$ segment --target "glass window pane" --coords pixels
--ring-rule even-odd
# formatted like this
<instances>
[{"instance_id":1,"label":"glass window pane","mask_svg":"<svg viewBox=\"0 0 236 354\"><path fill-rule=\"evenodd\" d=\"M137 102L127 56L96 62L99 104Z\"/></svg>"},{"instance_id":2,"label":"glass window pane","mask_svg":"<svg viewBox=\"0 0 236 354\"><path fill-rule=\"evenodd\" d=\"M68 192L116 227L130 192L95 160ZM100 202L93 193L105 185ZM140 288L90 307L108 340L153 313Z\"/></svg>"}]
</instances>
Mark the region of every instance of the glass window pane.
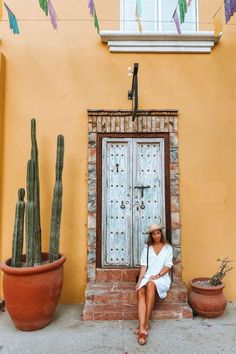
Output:
<instances>
[{"instance_id":1,"label":"glass window pane","mask_svg":"<svg viewBox=\"0 0 236 354\"><path fill-rule=\"evenodd\" d=\"M148 31L152 32L157 30L164 31L171 31L176 32L176 28L174 23L172 20L172 16L177 4L177 0L141 0L141 6L142 10L140 19L142 24L143 31ZM135 32L139 31L138 26L135 15L136 5L136 0L122 0L122 19L121 17L123 31ZM181 26L182 31L193 31L197 30L197 0L192 0L191 5L187 9L187 13L185 16L185 22ZM160 15L158 18L158 13ZM179 14L179 8L178 11Z\"/></svg>"},{"instance_id":2,"label":"glass window pane","mask_svg":"<svg viewBox=\"0 0 236 354\"><path fill-rule=\"evenodd\" d=\"M141 3L141 8L142 10L140 18L141 19L143 31L153 31L156 29L157 13L157 8L156 4L157 0L142 0ZM136 0L123 0L123 30L126 31L138 31L138 25L135 16L136 4Z\"/></svg>"},{"instance_id":3,"label":"glass window pane","mask_svg":"<svg viewBox=\"0 0 236 354\"><path fill-rule=\"evenodd\" d=\"M160 8L161 14L161 22L160 26L161 30L166 31L176 31L176 28L174 23L172 20L172 16L176 7L176 0L161 0L160 2L161 10ZM182 31L193 31L197 29L197 25L196 6L196 1L192 0L191 5L187 8L187 12L185 16L185 21L181 26Z\"/></svg>"}]
</instances>

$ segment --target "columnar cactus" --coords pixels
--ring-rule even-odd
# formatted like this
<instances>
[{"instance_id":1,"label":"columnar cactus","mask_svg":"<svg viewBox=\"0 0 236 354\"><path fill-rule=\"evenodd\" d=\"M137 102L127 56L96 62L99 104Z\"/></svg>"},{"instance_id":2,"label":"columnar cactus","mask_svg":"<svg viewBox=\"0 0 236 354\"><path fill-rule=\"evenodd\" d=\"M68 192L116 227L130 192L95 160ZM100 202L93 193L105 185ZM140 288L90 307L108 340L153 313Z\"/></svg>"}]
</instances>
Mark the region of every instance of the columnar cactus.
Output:
<instances>
[{"instance_id":1,"label":"columnar cactus","mask_svg":"<svg viewBox=\"0 0 236 354\"><path fill-rule=\"evenodd\" d=\"M14 267L21 267L21 260L23 245L23 240L24 222L25 204L24 200L25 194L25 190L21 187L18 191L18 200L16 204L15 215L14 229L13 236L12 249L12 253L11 266Z\"/></svg>"},{"instance_id":2,"label":"columnar cactus","mask_svg":"<svg viewBox=\"0 0 236 354\"><path fill-rule=\"evenodd\" d=\"M34 224L34 228L35 236L34 240L35 244L34 264L37 265L41 264L42 259L41 252L41 233L40 212L40 193L39 176L38 155L38 150L36 136L36 120L33 118L31 121L31 159L34 160L35 166L35 174L34 195L35 213Z\"/></svg>"},{"instance_id":3,"label":"columnar cactus","mask_svg":"<svg viewBox=\"0 0 236 354\"><path fill-rule=\"evenodd\" d=\"M54 188L53 199L51 218L50 238L49 255L49 259L51 263L59 258L59 252L60 230L61 217L62 205L62 194L63 190L62 183L62 172L63 168L64 150L64 137L60 134L57 138L57 146L56 169L56 179Z\"/></svg>"},{"instance_id":4,"label":"columnar cactus","mask_svg":"<svg viewBox=\"0 0 236 354\"><path fill-rule=\"evenodd\" d=\"M23 244L24 214L25 214L25 228L26 250L26 259L25 266L28 267L38 266L42 263L41 242L40 204L39 170L38 163L38 150L36 138L36 123L35 119L31 119L31 158L27 164L27 203L24 202L25 191L23 188L19 189L18 196L18 200L16 207L12 249L11 267L21 267L21 263ZM53 199L51 217L50 240L49 259L51 263L59 258L60 229L62 205L62 175L64 155L64 137L60 134L57 138L56 176L56 181L54 187Z\"/></svg>"},{"instance_id":5,"label":"columnar cactus","mask_svg":"<svg viewBox=\"0 0 236 354\"><path fill-rule=\"evenodd\" d=\"M28 162L27 167L27 191L26 214L26 266L34 266L34 259L35 233L34 225L35 223L35 208L34 199L35 177L35 164L34 160L30 159Z\"/></svg>"}]
</instances>

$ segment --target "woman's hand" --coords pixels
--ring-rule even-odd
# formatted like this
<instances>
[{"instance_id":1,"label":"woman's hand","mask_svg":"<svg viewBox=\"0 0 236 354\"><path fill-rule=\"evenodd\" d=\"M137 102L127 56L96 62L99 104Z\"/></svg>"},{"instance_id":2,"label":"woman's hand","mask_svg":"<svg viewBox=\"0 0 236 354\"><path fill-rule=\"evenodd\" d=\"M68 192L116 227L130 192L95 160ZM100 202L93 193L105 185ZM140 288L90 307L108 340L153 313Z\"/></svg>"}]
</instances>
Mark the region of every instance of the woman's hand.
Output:
<instances>
[{"instance_id":1,"label":"woman's hand","mask_svg":"<svg viewBox=\"0 0 236 354\"><path fill-rule=\"evenodd\" d=\"M140 285L141 282L139 280L135 286L135 289L137 292Z\"/></svg>"},{"instance_id":2,"label":"woman's hand","mask_svg":"<svg viewBox=\"0 0 236 354\"><path fill-rule=\"evenodd\" d=\"M156 280L160 277L158 273L157 275L154 276L154 275L149 278L149 281Z\"/></svg>"}]
</instances>

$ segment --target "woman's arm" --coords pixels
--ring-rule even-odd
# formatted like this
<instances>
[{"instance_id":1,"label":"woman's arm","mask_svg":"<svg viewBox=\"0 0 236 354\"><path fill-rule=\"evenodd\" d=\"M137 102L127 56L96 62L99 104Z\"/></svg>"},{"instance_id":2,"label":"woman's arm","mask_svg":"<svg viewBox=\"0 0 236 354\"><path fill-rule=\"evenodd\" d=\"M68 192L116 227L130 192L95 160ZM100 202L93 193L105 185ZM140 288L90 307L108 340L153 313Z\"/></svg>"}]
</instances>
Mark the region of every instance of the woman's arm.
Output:
<instances>
[{"instance_id":1,"label":"woman's arm","mask_svg":"<svg viewBox=\"0 0 236 354\"><path fill-rule=\"evenodd\" d=\"M155 280L161 277L170 271L171 268L166 266L164 267L163 267L161 271L157 274L153 276L150 277L149 280Z\"/></svg>"},{"instance_id":2,"label":"woman's arm","mask_svg":"<svg viewBox=\"0 0 236 354\"><path fill-rule=\"evenodd\" d=\"M141 281L142 280L147 268L147 266L141 266L139 277L138 281L135 288L136 288L137 291L139 286L140 285Z\"/></svg>"}]
</instances>

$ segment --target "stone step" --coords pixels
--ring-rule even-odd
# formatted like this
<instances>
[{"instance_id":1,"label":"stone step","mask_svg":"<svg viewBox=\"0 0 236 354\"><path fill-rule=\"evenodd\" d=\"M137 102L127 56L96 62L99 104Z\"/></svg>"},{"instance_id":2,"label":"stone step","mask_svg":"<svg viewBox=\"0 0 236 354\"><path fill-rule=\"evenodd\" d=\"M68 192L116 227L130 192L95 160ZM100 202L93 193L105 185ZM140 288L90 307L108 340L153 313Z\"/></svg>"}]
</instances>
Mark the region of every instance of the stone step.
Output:
<instances>
[{"instance_id":1,"label":"stone step","mask_svg":"<svg viewBox=\"0 0 236 354\"><path fill-rule=\"evenodd\" d=\"M112 283L104 282L89 282L85 293L86 301L91 304L103 304L108 303L110 304L114 303L131 304L137 305L137 293L135 290L135 282L116 282ZM157 294L156 303L185 303L187 300L187 290L183 283L179 281L173 281L167 296L165 299L160 299Z\"/></svg>"},{"instance_id":2,"label":"stone step","mask_svg":"<svg viewBox=\"0 0 236 354\"><path fill-rule=\"evenodd\" d=\"M115 303L111 304L90 304L86 303L83 312L83 320L89 321L90 320L137 320L138 316L137 311L137 305ZM174 303L170 304L156 304L154 309L152 313L152 319L155 320L167 319L171 319L192 318L192 311L190 307L187 303L183 304L177 304Z\"/></svg>"},{"instance_id":3,"label":"stone step","mask_svg":"<svg viewBox=\"0 0 236 354\"><path fill-rule=\"evenodd\" d=\"M83 320L132 320L137 319L137 293L135 290L135 280L139 270L138 268L124 269L96 269L96 281L90 281L87 285L85 296L86 296L86 301L83 313ZM156 320L161 319L169 319L192 318L192 310L187 303L187 290L180 277L180 272L175 274L174 271L171 287L166 298L161 300L157 295L154 309L151 317Z\"/></svg>"},{"instance_id":4,"label":"stone step","mask_svg":"<svg viewBox=\"0 0 236 354\"><path fill-rule=\"evenodd\" d=\"M134 282L138 273L139 273L140 268L132 268L126 269L128 268L122 269L103 269L97 268L96 271L96 281L99 282ZM173 280L180 280L180 278L176 276L175 272L173 272Z\"/></svg>"}]
</instances>

